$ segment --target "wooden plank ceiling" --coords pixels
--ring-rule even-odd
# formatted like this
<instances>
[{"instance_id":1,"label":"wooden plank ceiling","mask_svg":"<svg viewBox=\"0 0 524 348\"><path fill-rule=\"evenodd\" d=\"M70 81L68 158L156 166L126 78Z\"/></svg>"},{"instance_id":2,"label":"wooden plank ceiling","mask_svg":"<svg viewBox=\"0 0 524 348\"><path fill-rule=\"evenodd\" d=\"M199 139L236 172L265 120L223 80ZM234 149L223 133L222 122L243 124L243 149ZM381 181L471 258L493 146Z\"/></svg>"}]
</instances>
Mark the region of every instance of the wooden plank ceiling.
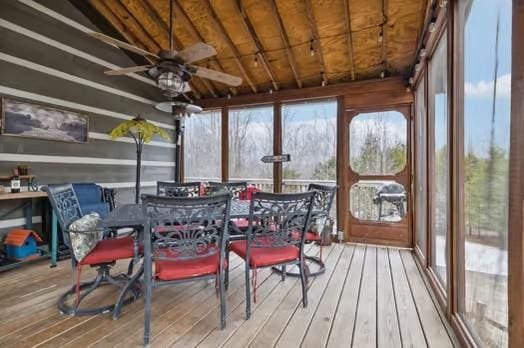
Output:
<instances>
[{"instance_id":1,"label":"wooden plank ceiling","mask_svg":"<svg viewBox=\"0 0 524 348\"><path fill-rule=\"evenodd\" d=\"M200 65L239 76L244 80L240 87L232 88L220 83L198 78L193 78L192 85L195 98L212 98L243 94L266 93L271 91L341 83L356 80L379 78L383 74L387 76L406 76L415 60L416 47L422 28L427 0L174 0L174 24L175 49L181 49L200 41L213 45L218 53L214 58L199 62ZM169 0L89 0L90 4L101 14L131 43L155 53L162 47L168 47L169 21Z\"/></svg>"}]
</instances>

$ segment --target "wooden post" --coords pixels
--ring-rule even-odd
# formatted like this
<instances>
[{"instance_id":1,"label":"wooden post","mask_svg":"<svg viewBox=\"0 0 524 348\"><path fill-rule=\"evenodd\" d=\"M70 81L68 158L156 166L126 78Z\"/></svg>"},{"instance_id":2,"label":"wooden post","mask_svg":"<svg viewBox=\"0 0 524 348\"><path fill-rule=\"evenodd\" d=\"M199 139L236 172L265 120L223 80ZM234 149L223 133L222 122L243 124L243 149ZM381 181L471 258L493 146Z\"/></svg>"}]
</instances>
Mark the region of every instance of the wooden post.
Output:
<instances>
[{"instance_id":1,"label":"wooden post","mask_svg":"<svg viewBox=\"0 0 524 348\"><path fill-rule=\"evenodd\" d=\"M522 37L524 30L524 0L513 0L512 41L512 63L511 100L511 119L509 181L509 226L508 247L509 259L508 282L509 348L521 347L524 340L524 293L521 288L524 281L524 186L524 74L524 41Z\"/></svg>"},{"instance_id":2,"label":"wooden post","mask_svg":"<svg viewBox=\"0 0 524 348\"><path fill-rule=\"evenodd\" d=\"M347 227L348 199L346 186L347 182L348 154L348 144L345 103L345 97L340 95L337 99L337 178L337 183L338 187L337 192L337 231L344 231L345 239L347 241L349 234Z\"/></svg>"},{"instance_id":3,"label":"wooden post","mask_svg":"<svg viewBox=\"0 0 524 348\"><path fill-rule=\"evenodd\" d=\"M273 120L273 128L274 132L273 137L273 155L281 155L282 153L282 104L279 102L274 103ZM273 165L273 186L274 192L282 192L282 169L283 165L282 162L274 162Z\"/></svg>"},{"instance_id":4,"label":"wooden post","mask_svg":"<svg viewBox=\"0 0 524 348\"><path fill-rule=\"evenodd\" d=\"M227 182L229 179L229 108L226 106L221 108L221 176L222 182Z\"/></svg>"}]
</instances>

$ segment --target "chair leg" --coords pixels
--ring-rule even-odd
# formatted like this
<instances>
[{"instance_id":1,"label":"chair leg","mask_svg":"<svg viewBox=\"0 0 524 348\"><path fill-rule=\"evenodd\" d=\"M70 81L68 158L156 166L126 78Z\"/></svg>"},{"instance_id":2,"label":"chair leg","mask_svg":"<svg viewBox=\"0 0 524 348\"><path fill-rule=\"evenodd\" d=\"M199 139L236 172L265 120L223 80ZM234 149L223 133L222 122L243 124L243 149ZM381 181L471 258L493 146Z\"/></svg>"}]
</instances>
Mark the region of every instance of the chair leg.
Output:
<instances>
[{"instance_id":1,"label":"chair leg","mask_svg":"<svg viewBox=\"0 0 524 348\"><path fill-rule=\"evenodd\" d=\"M220 326L222 330L226 327L226 313L225 288L225 275L222 271L219 277L219 282L220 304Z\"/></svg>"},{"instance_id":2,"label":"chair leg","mask_svg":"<svg viewBox=\"0 0 524 348\"><path fill-rule=\"evenodd\" d=\"M250 284L250 274L249 276L250 270L249 264L246 260L245 273L245 280L246 300L246 319L250 319L251 313L251 305Z\"/></svg>"},{"instance_id":3,"label":"chair leg","mask_svg":"<svg viewBox=\"0 0 524 348\"><path fill-rule=\"evenodd\" d=\"M128 270L127 275L130 276L133 274L134 266L134 259L131 259L131 260L128 266Z\"/></svg>"},{"instance_id":4,"label":"chair leg","mask_svg":"<svg viewBox=\"0 0 524 348\"><path fill-rule=\"evenodd\" d=\"M229 254L229 249L230 248L226 247L226 262L227 268L226 266L224 270L225 272L225 276L224 281L225 285L225 289L227 292L229 285L229 269L230 265Z\"/></svg>"},{"instance_id":5,"label":"chair leg","mask_svg":"<svg viewBox=\"0 0 524 348\"><path fill-rule=\"evenodd\" d=\"M113 311L113 320L117 320L120 314L121 309L125 301L126 295L133 287L137 286L139 280L143 273L144 269L142 265L135 275L131 278L120 292ZM137 291L133 289L134 293L133 295L135 299L141 294Z\"/></svg>"},{"instance_id":6,"label":"chair leg","mask_svg":"<svg viewBox=\"0 0 524 348\"><path fill-rule=\"evenodd\" d=\"M281 268L281 280L284 281L285 281L286 271L286 265L283 265Z\"/></svg>"},{"instance_id":7,"label":"chair leg","mask_svg":"<svg viewBox=\"0 0 524 348\"><path fill-rule=\"evenodd\" d=\"M300 276L302 288L302 296L303 308L307 307L308 303L307 294L307 285L306 266L304 261L302 260L299 265L300 272Z\"/></svg>"},{"instance_id":8,"label":"chair leg","mask_svg":"<svg viewBox=\"0 0 524 348\"><path fill-rule=\"evenodd\" d=\"M152 300L152 279L145 277L145 304L144 327L144 345L148 345L150 341L151 322Z\"/></svg>"}]
</instances>

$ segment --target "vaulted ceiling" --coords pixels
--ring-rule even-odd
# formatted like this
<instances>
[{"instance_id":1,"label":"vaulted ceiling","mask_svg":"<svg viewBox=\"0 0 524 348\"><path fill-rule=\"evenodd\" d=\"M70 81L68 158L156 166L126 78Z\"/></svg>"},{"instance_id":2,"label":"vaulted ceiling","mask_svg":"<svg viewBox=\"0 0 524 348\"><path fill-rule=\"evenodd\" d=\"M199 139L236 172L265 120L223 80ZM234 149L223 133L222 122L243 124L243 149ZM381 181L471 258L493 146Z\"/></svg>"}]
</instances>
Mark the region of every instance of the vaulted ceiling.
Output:
<instances>
[{"instance_id":1,"label":"vaulted ceiling","mask_svg":"<svg viewBox=\"0 0 524 348\"><path fill-rule=\"evenodd\" d=\"M195 98L210 98L306 87L391 76L408 75L415 60L418 39L421 33L426 9L427 0L174 0L174 33L175 49L181 49L200 41L213 45L218 53L214 58L198 63L203 66L239 76L244 80L240 87L232 88L217 82L194 78L192 84ZM90 4L130 43L155 53L161 48L169 47L169 0L89 0Z\"/></svg>"}]
</instances>

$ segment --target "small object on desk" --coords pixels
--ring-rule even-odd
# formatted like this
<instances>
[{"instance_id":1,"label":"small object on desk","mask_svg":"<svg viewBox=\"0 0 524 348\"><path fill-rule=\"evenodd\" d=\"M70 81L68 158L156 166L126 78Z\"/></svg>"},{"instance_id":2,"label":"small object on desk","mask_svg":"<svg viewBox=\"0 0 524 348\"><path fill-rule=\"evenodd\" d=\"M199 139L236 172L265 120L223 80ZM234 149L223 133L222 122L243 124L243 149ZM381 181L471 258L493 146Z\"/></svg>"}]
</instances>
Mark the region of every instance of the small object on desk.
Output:
<instances>
[{"instance_id":1,"label":"small object on desk","mask_svg":"<svg viewBox=\"0 0 524 348\"><path fill-rule=\"evenodd\" d=\"M5 186L0 186L0 195L7 194L7 192L4 187Z\"/></svg>"},{"instance_id":2,"label":"small object on desk","mask_svg":"<svg viewBox=\"0 0 524 348\"><path fill-rule=\"evenodd\" d=\"M11 193L19 193L20 191L20 183L21 183L19 174L18 169L14 169L13 171L13 175L11 178Z\"/></svg>"}]
</instances>

